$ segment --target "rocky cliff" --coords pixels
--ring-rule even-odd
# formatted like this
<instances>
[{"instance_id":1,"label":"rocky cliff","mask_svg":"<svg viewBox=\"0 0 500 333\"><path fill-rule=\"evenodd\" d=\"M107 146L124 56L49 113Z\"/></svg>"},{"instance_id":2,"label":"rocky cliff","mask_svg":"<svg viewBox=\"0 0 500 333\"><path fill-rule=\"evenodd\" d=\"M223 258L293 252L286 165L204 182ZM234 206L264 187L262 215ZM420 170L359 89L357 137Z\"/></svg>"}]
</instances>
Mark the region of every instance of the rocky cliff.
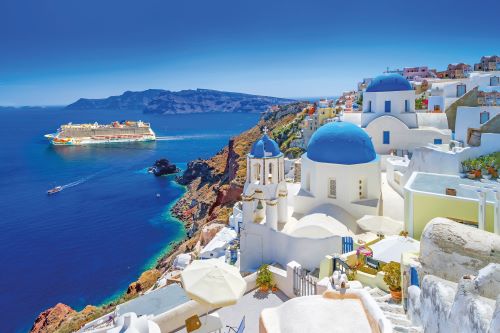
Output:
<instances>
[{"instance_id":1,"label":"rocky cliff","mask_svg":"<svg viewBox=\"0 0 500 333\"><path fill-rule=\"evenodd\" d=\"M142 110L155 98L165 91L160 89L148 89L148 90L136 92L128 91L118 96L112 96L102 99L91 99L81 98L77 101L67 106L66 109L73 110L92 110L104 109L111 110Z\"/></svg>"},{"instance_id":2,"label":"rocky cliff","mask_svg":"<svg viewBox=\"0 0 500 333\"><path fill-rule=\"evenodd\" d=\"M146 113L167 114L202 113L203 112L241 112L245 113L256 112L264 112L272 105L284 104L293 102L293 100L280 98L239 93L202 89L177 91L177 92L159 89L151 89L143 91L135 92L128 91L118 96L113 96L102 99L90 99L82 98L66 107L66 109L75 110L105 109L120 110L142 110Z\"/></svg>"},{"instance_id":3,"label":"rocky cliff","mask_svg":"<svg viewBox=\"0 0 500 333\"><path fill-rule=\"evenodd\" d=\"M253 95L240 93L228 92L204 89L197 89L195 90L183 90L178 92L164 91L149 103L144 109L144 113L173 114L213 112L239 112L246 113L266 111L271 105L284 104L292 102L292 100L273 97Z\"/></svg>"}]
</instances>

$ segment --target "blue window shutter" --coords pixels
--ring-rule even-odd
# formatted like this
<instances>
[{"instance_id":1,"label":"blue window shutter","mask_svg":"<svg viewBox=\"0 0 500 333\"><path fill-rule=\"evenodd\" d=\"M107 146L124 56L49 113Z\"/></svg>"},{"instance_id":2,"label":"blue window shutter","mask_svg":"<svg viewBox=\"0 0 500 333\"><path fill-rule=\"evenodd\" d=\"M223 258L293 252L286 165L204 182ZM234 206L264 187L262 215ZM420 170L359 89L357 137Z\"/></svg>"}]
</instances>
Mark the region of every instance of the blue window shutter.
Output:
<instances>
[{"instance_id":1,"label":"blue window shutter","mask_svg":"<svg viewBox=\"0 0 500 333\"><path fill-rule=\"evenodd\" d=\"M435 139L434 140L434 144L438 145L442 144L442 139L438 138L437 138Z\"/></svg>"},{"instance_id":2,"label":"blue window shutter","mask_svg":"<svg viewBox=\"0 0 500 333\"><path fill-rule=\"evenodd\" d=\"M384 131L383 134L383 144L390 144L390 131Z\"/></svg>"}]
</instances>

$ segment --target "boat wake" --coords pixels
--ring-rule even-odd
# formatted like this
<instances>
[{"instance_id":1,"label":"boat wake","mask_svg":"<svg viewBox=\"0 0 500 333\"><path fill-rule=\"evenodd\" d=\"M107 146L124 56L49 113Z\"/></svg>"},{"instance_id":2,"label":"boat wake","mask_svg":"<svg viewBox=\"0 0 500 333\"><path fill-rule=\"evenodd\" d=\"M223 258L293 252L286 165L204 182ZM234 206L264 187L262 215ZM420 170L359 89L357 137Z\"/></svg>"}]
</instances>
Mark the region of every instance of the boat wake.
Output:
<instances>
[{"instance_id":1,"label":"boat wake","mask_svg":"<svg viewBox=\"0 0 500 333\"><path fill-rule=\"evenodd\" d=\"M156 137L156 141L174 141L181 140L196 139L211 138L226 137L229 135L221 134L201 134L199 135L189 135L169 136L158 136Z\"/></svg>"},{"instance_id":2,"label":"boat wake","mask_svg":"<svg viewBox=\"0 0 500 333\"><path fill-rule=\"evenodd\" d=\"M97 172L97 173L90 175L86 177L80 179L76 181L63 185L61 185L61 189L64 189L73 187L81 184L89 180L94 177L101 172Z\"/></svg>"}]
</instances>

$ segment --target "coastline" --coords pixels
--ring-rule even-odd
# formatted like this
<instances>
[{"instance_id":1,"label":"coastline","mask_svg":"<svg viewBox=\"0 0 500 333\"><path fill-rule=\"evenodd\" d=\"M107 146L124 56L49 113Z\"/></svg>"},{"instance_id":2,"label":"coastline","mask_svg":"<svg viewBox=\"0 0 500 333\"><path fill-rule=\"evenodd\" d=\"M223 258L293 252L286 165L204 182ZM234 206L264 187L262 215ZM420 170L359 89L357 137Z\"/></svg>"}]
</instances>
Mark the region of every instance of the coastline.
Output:
<instances>
[{"instance_id":1,"label":"coastline","mask_svg":"<svg viewBox=\"0 0 500 333\"><path fill-rule=\"evenodd\" d=\"M175 185L183 188L182 194L175 200L165 207L161 215L166 216L182 225L181 232L176 239L170 242L144 265L139 278L129 284L128 289L109 296L98 305L88 305L78 312L66 305L60 303L53 307L41 313L35 321L31 333L52 331L42 324L53 313L64 313L52 324L58 332L73 332L81 327L86 323L113 311L116 306L140 295L154 286L157 282L171 267L172 262L178 254L192 251L195 247L200 246L201 232L203 227L215 223L226 224L231 213L233 204L239 199L243 188L243 181L246 172L245 157L254 141L261 136L261 128L266 126L271 130L282 127L290 123L303 108L305 103L293 104L291 112L280 112L281 108L269 117L260 119L256 125L249 129L230 139L227 145L208 159L196 159L188 163L179 174L167 176L176 178L171 180ZM186 237L187 231L195 222L197 230L191 238Z\"/></svg>"},{"instance_id":2,"label":"coastline","mask_svg":"<svg viewBox=\"0 0 500 333\"><path fill-rule=\"evenodd\" d=\"M179 245L185 241L186 231L185 223L180 219L172 214L172 210L175 205L185 194L187 190L186 186L178 184L175 178L185 170L183 169L178 173L166 176L166 177L171 178L171 183L175 186L183 189L183 193L180 194L178 198L167 205L163 210L159 218L164 222L167 220L174 221L180 225L179 232L180 232L175 239L168 242L161 251L149 259L144 265L139 276L146 272L157 268L158 264L165 258L171 255L171 254ZM128 292L121 290L105 298L101 303L97 304L98 307L104 307L120 300ZM129 283L129 287L132 283L136 283L140 280L138 279Z\"/></svg>"}]
</instances>

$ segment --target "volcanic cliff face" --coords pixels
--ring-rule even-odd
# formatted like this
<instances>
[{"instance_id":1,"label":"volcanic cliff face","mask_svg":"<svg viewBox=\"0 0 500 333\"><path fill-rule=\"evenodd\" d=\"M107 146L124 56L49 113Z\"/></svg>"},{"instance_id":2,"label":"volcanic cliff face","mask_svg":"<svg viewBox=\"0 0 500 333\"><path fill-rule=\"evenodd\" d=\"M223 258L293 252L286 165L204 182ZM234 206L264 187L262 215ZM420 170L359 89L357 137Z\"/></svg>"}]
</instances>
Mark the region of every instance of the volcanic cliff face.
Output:
<instances>
[{"instance_id":1,"label":"volcanic cliff face","mask_svg":"<svg viewBox=\"0 0 500 333\"><path fill-rule=\"evenodd\" d=\"M148 90L136 92L128 91L118 96L112 96L102 99L91 99L81 98L77 101L67 106L66 109L73 110L97 110L101 109L114 110L141 110L151 101L165 91L160 89L148 89Z\"/></svg>"},{"instance_id":2,"label":"volcanic cliff face","mask_svg":"<svg viewBox=\"0 0 500 333\"><path fill-rule=\"evenodd\" d=\"M160 94L147 105L144 110L145 113L174 114L192 113L213 112L239 112L243 113L258 112L262 112L272 105L292 103L293 100L266 96L262 96L239 93L218 91L205 89L198 89L194 90L184 90L176 92L169 91L165 91Z\"/></svg>"},{"instance_id":3,"label":"volcanic cliff face","mask_svg":"<svg viewBox=\"0 0 500 333\"><path fill-rule=\"evenodd\" d=\"M66 107L66 109L75 110L142 110L146 113L167 114L201 113L204 112L240 112L245 113L266 111L267 108L272 105L292 103L294 100L272 97L204 89L173 91L158 89L149 89L149 90L134 92L128 91L118 96L111 96L107 98L99 99L92 99L82 98Z\"/></svg>"},{"instance_id":4,"label":"volcanic cliff face","mask_svg":"<svg viewBox=\"0 0 500 333\"><path fill-rule=\"evenodd\" d=\"M183 197L176 203L172 210L173 214L185 222L189 228L194 222L199 230L204 224L219 223L227 224L235 202L240 200L246 174L246 156L250 150L251 146L262 134L262 129L265 125L271 132L286 127L294 120L307 104L300 102L289 105L279 107L272 113L267 115L255 126L249 130L231 139L227 146L210 159L206 160L197 160L190 163L183 175L178 178L179 183L187 186L187 190ZM163 260L160 264L164 268L171 263L175 254Z\"/></svg>"},{"instance_id":5,"label":"volcanic cliff face","mask_svg":"<svg viewBox=\"0 0 500 333\"><path fill-rule=\"evenodd\" d=\"M70 316L76 313L72 308L62 303L59 303L53 307L42 312L35 321L31 329L31 333L43 333L54 332L60 327L62 322Z\"/></svg>"}]
</instances>

